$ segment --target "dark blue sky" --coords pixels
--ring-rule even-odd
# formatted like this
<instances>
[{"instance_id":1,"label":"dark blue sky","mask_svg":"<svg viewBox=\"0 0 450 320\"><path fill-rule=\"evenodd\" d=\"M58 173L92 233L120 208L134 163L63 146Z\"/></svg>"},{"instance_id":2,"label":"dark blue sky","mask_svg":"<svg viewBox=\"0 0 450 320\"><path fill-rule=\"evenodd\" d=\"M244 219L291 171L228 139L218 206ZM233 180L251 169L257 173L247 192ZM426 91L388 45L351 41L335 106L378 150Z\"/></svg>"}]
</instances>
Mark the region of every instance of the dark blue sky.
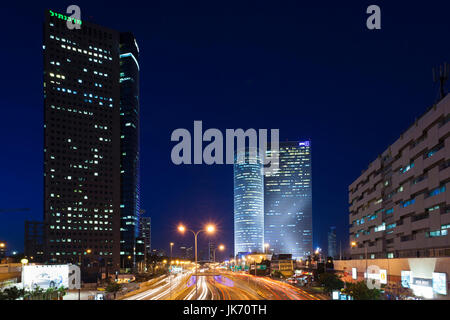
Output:
<instances>
[{"instance_id":1,"label":"dark blue sky","mask_svg":"<svg viewBox=\"0 0 450 320\"><path fill-rule=\"evenodd\" d=\"M348 185L438 97L431 78L431 68L449 59L450 5L448 1L320 1L320 5L307 1L130 1L72 1L2 2L1 97L0 156L0 208L30 207L30 213L1 213L0 239L8 241L11 249L23 250L23 223L25 219L41 219L43 215L43 108L42 81L42 25L45 8L65 13L67 5L79 4L84 19L122 31L132 31L138 40L141 53L141 124L142 206L153 219L153 247L168 249L170 241L189 242L193 236L176 235L176 225L181 220L194 227L208 220L218 223L221 231L215 236L216 241L225 243L229 255L233 246L233 183L232 166L174 166L170 159L172 130L186 127L192 132L193 120L202 120L204 128L280 128L280 140L312 139L313 157L313 203L314 245L326 248L326 232L331 225L337 226L338 240L347 245L348 221ZM378 4L382 11L382 30L370 31L365 26L367 5Z\"/></svg>"}]
</instances>

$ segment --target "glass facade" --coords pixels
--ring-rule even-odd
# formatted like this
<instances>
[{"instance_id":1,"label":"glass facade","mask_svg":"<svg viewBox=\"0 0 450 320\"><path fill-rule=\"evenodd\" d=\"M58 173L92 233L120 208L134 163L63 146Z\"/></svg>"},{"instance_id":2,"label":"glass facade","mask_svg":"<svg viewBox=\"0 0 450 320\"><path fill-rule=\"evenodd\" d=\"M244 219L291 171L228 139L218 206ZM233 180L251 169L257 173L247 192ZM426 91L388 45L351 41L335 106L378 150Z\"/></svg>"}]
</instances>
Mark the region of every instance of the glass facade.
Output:
<instances>
[{"instance_id":1,"label":"glass facade","mask_svg":"<svg viewBox=\"0 0 450 320\"><path fill-rule=\"evenodd\" d=\"M279 142L279 169L266 173L264 180L264 209L265 213L264 222L264 235L265 243L269 244L269 251L275 254L292 254L293 259L300 259L312 253L312 189L311 166L311 146L310 141L305 141L301 142ZM278 152L269 150L267 152L267 156L273 156L272 152Z\"/></svg>"},{"instance_id":2,"label":"glass facade","mask_svg":"<svg viewBox=\"0 0 450 320\"><path fill-rule=\"evenodd\" d=\"M234 168L234 250L235 254L247 252L263 252L264 248L264 184L263 167L262 162L258 154L252 155L248 151L238 151L236 154Z\"/></svg>"},{"instance_id":3,"label":"glass facade","mask_svg":"<svg viewBox=\"0 0 450 320\"><path fill-rule=\"evenodd\" d=\"M120 244L121 265L124 267L135 267L135 263L143 257L144 253L136 243L139 236L140 199L139 142L139 49L134 36L130 33L120 33L120 111L121 145L120 149L121 155L121 203L120 207L121 217L121 224L120 229L121 237ZM128 258L130 255L132 259Z\"/></svg>"}]
</instances>

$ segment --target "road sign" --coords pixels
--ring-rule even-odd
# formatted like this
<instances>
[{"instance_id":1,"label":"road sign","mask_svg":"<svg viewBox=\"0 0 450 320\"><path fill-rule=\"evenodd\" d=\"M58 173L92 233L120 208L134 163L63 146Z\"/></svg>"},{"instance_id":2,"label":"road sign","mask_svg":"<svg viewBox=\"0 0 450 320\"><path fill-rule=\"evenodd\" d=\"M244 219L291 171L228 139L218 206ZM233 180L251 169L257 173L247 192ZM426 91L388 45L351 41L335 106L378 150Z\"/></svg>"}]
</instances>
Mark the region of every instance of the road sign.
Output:
<instances>
[{"instance_id":1,"label":"road sign","mask_svg":"<svg viewBox=\"0 0 450 320\"><path fill-rule=\"evenodd\" d=\"M260 265L257 265L257 269L260 270L266 270L267 268L268 267L264 264Z\"/></svg>"}]
</instances>

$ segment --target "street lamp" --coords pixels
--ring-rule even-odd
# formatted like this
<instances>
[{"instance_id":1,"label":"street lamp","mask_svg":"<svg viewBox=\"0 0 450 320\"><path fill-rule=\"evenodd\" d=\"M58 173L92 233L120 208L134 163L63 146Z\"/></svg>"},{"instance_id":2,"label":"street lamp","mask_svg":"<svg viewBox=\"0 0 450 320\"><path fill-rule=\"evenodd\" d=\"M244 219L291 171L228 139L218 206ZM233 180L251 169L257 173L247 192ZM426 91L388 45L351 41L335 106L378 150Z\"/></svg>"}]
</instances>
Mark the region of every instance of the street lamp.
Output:
<instances>
[{"instance_id":1,"label":"street lamp","mask_svg":"<svg viewBox=\"0 0 450 320\"><path fill-rule=\"evenodd\" d=\"M6 251L6 243L4 242L0 242L0 259Z\"/></svg>"},{"instance_id":2,"label":"street lamp","mask_svg":"<svg viewBox=\"0 0 450 320\"><path fill-rule=\"evenodd\" d=\"M367 256L367 247L368 246L364 245L365 257L365 262L366 266L365 271L365 278L368 278L367 271L368 268L367 263L368 265ZM357 242L353 241L351 243L351 247L353 248L357 246Z\"/></svg>"},{"instance_id":3,"label":"street lamp","mask_svg":"<svg viewBox=\"0 0 450 320\"><path fill-rule=\"evenodd\" d=\"M214 249L213 252L213 260L215 264L215 253L218 248L221 252L222 251L226 248L225 247L222 243L220 246L219 244L219 247Z\"/></svg>"},{"instance_id":4,"label":"street lamp","mask_svg":"<svg viewBox=\"0 0 450 320\"><path fill-rule=\"evenodd\" d=\"M209 233L211 234L215 232L215 226L211 224L207 225L205 228L201 229L196 232L191 229L187 229L184 225L180 224L177 229L183 234L186 230L191 232L194 234L195 250L195 266L196 286L196 298L198 294L198 289L197 282L198 284L197 265L197 260L198 262L197 255L197 238L199 233L204 232Z\"/></svg>"},{"instance_id":5,"label":"street lamp","mask_svg":"<svg viewBox=\"0 0 450 320\"><path fill-rule=\"evenodd\" d=\"M172 242L170 242L170 261L172 261L172 250L174 243Z\"/></svg>"}]
</instances>

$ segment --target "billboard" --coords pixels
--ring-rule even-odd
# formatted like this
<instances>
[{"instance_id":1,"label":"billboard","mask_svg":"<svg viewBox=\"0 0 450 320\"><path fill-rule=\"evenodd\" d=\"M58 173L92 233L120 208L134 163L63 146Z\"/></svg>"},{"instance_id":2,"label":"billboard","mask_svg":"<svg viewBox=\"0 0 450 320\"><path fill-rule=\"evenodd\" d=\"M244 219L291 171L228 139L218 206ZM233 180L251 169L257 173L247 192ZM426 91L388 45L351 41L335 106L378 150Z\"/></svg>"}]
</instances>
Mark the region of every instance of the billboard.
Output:
<instances>
[{"instance_id":1,"label":"billboard","mask_svg":"<svg viewBox=\"0 0 450 320\"><path fill-rule=\"evenodd\" d=\"M25 265L22 269L22 283L24 288L30 289L34 289L38 287L43 289L64 287L71 289L79 288L80 278L79 266L68 265Z\"/></svg>"},{"instance_id":2,"label":"billboard","mask_svg":"<svg viewBox=\"0 0 450 320\"><path fill-rule=\"evenodd\" d=\"M411 288L412 276L412 272L410 271L403 271L402 269L401 274L401 283L402 287L407 288Z\"/></svg>"},{"instance_id":3,"label":"billboard","mask_svg":"<svg viewBox=\"0 0 450 320\"><path fill-rule=\"evenodd\" d=\"M446 273L437 273L433 272L432 277L432 283L433 291L436 293L444 295L447 295L447 280Z\"/></svg>"},{"instance_id":4,"label":"billboard","mask_svg":"<svg viewBox=\"0 0 450 320\"><path fill-rule=\"evenodd\" d=\"M357 277L357 269L356 268L352 268L352 279L355 279L356 281Z\"/></svg>"},{"instance_id":5,"label":"billboard","mask_svg":"<svg viewBox=\"0 0 450 320\"><path fill-rule=\"evenodd\" d=\"M387 284L387 271L383 269L380 269L380 271L379 275L380 279L379 279L381 284Z\"/></svg>"}]
</instances>

